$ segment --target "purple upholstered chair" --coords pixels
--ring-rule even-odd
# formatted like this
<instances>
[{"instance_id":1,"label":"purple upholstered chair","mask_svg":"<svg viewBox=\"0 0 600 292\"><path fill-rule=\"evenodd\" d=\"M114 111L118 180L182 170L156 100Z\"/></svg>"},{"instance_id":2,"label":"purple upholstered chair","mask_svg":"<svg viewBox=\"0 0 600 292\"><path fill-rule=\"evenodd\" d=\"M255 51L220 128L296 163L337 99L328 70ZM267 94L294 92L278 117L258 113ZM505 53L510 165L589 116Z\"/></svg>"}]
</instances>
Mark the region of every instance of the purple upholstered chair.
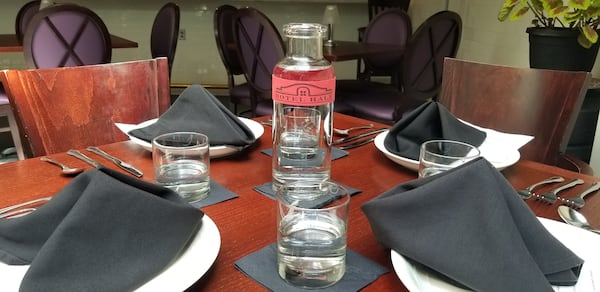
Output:
<instances>
[{"instance_id":1,"label":"purple upholstered chair","mask_svg":"<svg viewBox=\"0 0 600 292\"><path fill-rule=\"evenodd\" d=\"M24 54L27 65L32 68L49 68L107 63L110 63L112 51L110 36L104 23L94 12L84 7L73 4L58 4L41 10L35 14L28 26L24 36Z\"/></svg>"},{"instance_id":2,"label":"purple upholstered chair","mask_svg":"<svg viewBox=\"0 0 600 292\"><path fill-rule=\"evenodd\" d=\"M169 73L169 77L171 73L177 45L180 21L180 10L178 5L172 2L168 2L160 8L154 20L151 33L151 52L152 58L162 57L166 57L168 61Z\"/></svg>"},{"instance_id":3,"label":"purple upholstered chair","mask_svg":"<svg viewBox=\"0 0 600 292\"><path fill-rule=\"evenodd\" d=\"M25 3L20 9L17 14L15 21L15 31L17 36L19 40L23 41L23 36L26 30L27 26L33 17L39 10L41 1L39 0L35 0Z\"/></svg>"},{"instance_id":4,"label":"purple upholstered chair","mask_svg":"<svg viewBox=\"0 0 600 292\"><path fill-rule=\"evenodd\" d=\"M368 20L370 24L376 16L380 13L388 9L397 8L407 12L410 5L410 0L368 0L367 6L368 8ZM362 66L363 59L359 59L357 62L357 78L368 78L374 74L373 71L371 74L365 75L369 71L363 71ZM359 27L358 30L358 40L359 42L364 40L364 37L367 27ZM379 73L388 76L391 75L385 73ZM364 69L369 69L368 67Z\"/></svg>"},{"instance_id":5,"label":"purple upholstered chair","mask_svg":"<svg viewBox=\"0 0 600 292\"><path fill-rule=\"evenodd\" d=\"M234 38L237 49L246 80L250 84L253 93L251 97L251 109L254 116L271 115L273 109L271 95L272 78L271 77L274 67L285 55L284 47L282 39L278 31L270 19L257 9L248 7L238 9L238 15L235 22L235 31Z\"/></svg>"},{"instance_id":6,"label":"purple upholstered chair","mask_svg":"<svg viewBox=\"0 0 600 292\"><path fill-rule=\"evenodd\" d=\"M236 7L225 4L218 7L215 11L213 19L213 25L216 44L222 61L227 73L230 100L234 107L234 113L238 114L238 105L245 105L250 107L253 94L252 88L247 82L236 84L235 76L244 75L239 55L237 51L238 47L235 42L234 29L238 11Z\"/></svg>"},{"instance_id":7,"label":"purple upholstered chair","mask_svg":"<svg viewBox=\"0 0 600 292\"><path fill-rule=\"evenodd\" d=\"M396 45L404 48L412 36L412 26L410 18L402 8L391 8L380 13L370 22L365 31L362 42L374 44L383 44ZM398 86L400 81L400 68L402 56L399 52L398 54L380 54L363 58L365 65L364 70L359 73L358 79L370 80L371 76L390 76L391 80L391 84Z\"/></svg>"},{"instance_id":8,"label":"purple upholstered chair","mask_svg":"<svg viewBox=\"0 0 600 292\"><path fill-rule=\"evenodd\" d=\"M402 58L401 75L401 83L399 88L381 83L364 81L360 87L354 87L347 90L338 86L336 90L336 97L354 109L354 115L368 119L393 124L405 114L430 99L434 99L440 90L442 75L443 62L445 57L455 57L460 43L462 28L462 22L460 17L457 13L449 11L442 11L431 16L415 31L405 50Z\"/></svg>"}]
</instances>

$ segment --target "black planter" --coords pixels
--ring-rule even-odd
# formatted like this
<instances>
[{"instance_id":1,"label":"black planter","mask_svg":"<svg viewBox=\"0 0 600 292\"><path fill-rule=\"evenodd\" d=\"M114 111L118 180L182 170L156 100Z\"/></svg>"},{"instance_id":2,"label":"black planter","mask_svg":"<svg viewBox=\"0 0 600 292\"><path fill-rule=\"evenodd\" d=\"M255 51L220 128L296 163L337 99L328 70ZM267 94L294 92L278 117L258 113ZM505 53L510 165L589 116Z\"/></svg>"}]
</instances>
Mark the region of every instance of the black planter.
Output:
<instances>
[{"instance_id":1,"label":"black planter","mask_svg":"<svg viewBox=\"0 0 600 292\"><path fill-rule=\"evenodd\" d=\"M529 55L530 59L530 68L536 68L575 71L591 71L594 65L600 44L598 42L588 49L581 46L577 41L578 36L581 32L577 29L561 28L543 28L531 27L526 30L529 35L530 51Z\"/></svg>"}]
</instances>

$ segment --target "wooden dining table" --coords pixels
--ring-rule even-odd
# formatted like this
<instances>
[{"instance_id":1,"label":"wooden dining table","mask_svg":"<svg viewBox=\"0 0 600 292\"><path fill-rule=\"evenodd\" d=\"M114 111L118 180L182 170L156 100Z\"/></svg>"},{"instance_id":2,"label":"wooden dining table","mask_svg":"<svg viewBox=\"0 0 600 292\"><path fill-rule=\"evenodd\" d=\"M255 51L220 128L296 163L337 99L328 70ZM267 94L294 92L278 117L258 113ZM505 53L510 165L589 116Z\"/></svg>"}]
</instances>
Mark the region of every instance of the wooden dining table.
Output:
<instances>
[{"instance_id":1,"label":"wooden dining table","mask_svg":"<svg viewBox=\"0 0 600 292\"><path fill-rule=\"evenodd\" d=\"M354 41L334 41L334 46L323 46L323 57L331 62L336 62L354 60L369 56L380 55L395 55L402 56L405 47L387 44L380 44L366 43Z\"/></svg>"},{"instance_id":2,"label":"wooden dining table","mask_svg":"<svg viewBox=\"0 0 600 292\"><path fill-rule=\"evenodd\" d=\"M211 269L186 291L263 291L265 289L233 266L236 261L276 241L276 202L252 189L271 180L271 158L260 151L271 147L271 128L265 125L265 132L253 146L235 155L211 160L210 164L211 178L240 197L200 209L216 223L221 236L221 245L219 254ZM395 273L390 258L390 250L378 243L370 228L369 223L360 206L397 185L417 178L417 174L393 162L377 149L373 143L348 150L349 155L332 162L331 179L363 191L351 198L348 235L348 248L388 268L390 272L385 274L366 287L363 291L407 291ZM35 158L0 165L0 208L33 199L55 194L73 179L59 175L59 168ZM600 179L532 161L521 160L501 172L517 190L552 176L559 175L566 179L581 178L588 184ZM130 163L144 172L143 180L154 181L151 153L129 140L106 145L98 145L101 149ZM586 205L581 210L596 227L600 227L600 194L591 194L586 197ZM550 205L531 199L525 202L537 216L560 220L557 212L558 202ZM343 128L372 123L358 118L336 113L334 117L334 127ZM92 168L85 163L64 153L49 156L74 167ZM560 193L564 197L573 197L585 187L582 185ZM108 161L89 154L109 167L122 171ZM374 123L376 127L386 127L387 125ZM255 120L265 120L270 117L260 117Z\"/></svg>"},{"instance_id":3,"label":"wooden dining table","mask_svg":"<svg viewBox=\"0 0 600 292\"><path fill-rule=\"evenodd\" d=\"M23 52L23 46L22 41L18 38L16 34L0 34L0 52ZM110 34L111 40L112 48L138 48L138 43L134 41L118 36Z\"/></svg>"}]
</instances>

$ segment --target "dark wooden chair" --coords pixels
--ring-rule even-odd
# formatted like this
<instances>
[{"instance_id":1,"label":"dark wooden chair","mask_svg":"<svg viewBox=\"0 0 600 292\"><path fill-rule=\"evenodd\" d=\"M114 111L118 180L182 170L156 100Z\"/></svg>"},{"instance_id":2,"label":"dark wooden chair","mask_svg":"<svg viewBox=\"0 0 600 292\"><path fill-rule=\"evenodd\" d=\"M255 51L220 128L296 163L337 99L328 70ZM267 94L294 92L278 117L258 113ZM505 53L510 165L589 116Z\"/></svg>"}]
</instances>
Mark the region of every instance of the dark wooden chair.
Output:
<instances>
[{"instance_id":1,"label":"dark wooden chair","mask_svg":"<svg viewBox=\"0 0 600 292\"><path fill-rule=\"evenodd\" d=\"M271 83L273 70L275 66L285 55L285 50L282 38L277 29L270 19L260 11L254 8L248 7L238 9L238 12L234 28L234 39L237 46L237 52L240 59L242 61L241 66L247 81L252 88L251 105L253 116L260 116L272 114Z\"/></svg>"},{"instance_id":2,"label":"dark wooden chair","mask_svg":"<svg viewBox=\"0 0 600 292\"><path fill-rule=\"evenodd\" d=\"M161 7L154 18L151 34L151 41L150 46L152 58L165 57L167 58L169 67L169 76L171 73L178 41L180 20L180 10L178 5L172 2L168 2Z\"/></svg>"},{"instance_id":3,"label":"dark wooden chair","mask_svg":"<svg viewBox=\"0 0 600 292\"><path fill-rule=\"evenodd\" d=\"M412 35L412 25L411 20L407 13L402 8L390 8L376 15L374 19L370 22L365 31L362 42L373 44L381 44L394 45L403 48L406 46ZM400 82L400 78L402 54L399 52L396 54L380 54L363 58L364 66L364 70L359 73L358 79L367 80L371 80L371 76L389 76L391 85L399 86Z\"/></svg>"},{"instance_id":4,"label":"dark wooden chair","mask_svg":"<svg viewBox=\"0 0 600 292\"><path fill-rule=\"evenodd\" d=\"M400 74L401 81L398 87L380 82L360 80L364 82L348 86L341 84L336 89L336 98L353 109L351 114L362 118L390 124L395 123L406 113L412 110L430 99L435 98L441 88L443 62L445 57L455 57L460 43L462 30L462 20L457 13L450 11L441 11L427 18L416 30L405 48L402 56Z\"/></svg>"},{"instance_id":5,"label":"dark wooden chair","mask_svg":"<svg viewBox=\"0 0 600 292\"><path fill-rule=\"evenodd\" d=\"M236 76L243 76L244 74L241 63L242 62L237 51L238 47L235 41L234 30L238 9L235 7L224 3L215 10L213 18L213 25L216 44L223 64L227 73L230 102L234 105L234 113L238 115L238 105L244 105L250 107L253 94L252 87L246 82L236 82Z\"/></svg>"},{"instance_id":6,"label":"dark wooden chair","mask_svg":"<svg viewBox=\"0 0 600 292\"><path fill-rule=\"evenodd\" d=\"M114 126L114 122L137 123L159 117L170 105L168 66L166 57L148 60L85 66L20 70L0 70L0 76L19 126L21 134L29 143L31 157L67 151L72 148L82 148L92 145L99 145L126 140L127 136Z\"/></svg>"},{"instance_id":7,"label":"dark wooden chair","mask_svg":"<svg viewBox=\"0 0 600 292\"><path fill-rule=\"evenodd\" d=\"M29 23L35 14L39 11L41 2L40 0L33 0L35 1L30 1L24 4L19 10L16 17L15 22L15 32L19 40L22 41L24 34Z\"/></svg>"},{"instance_id":8,"label":"dark wooden chair","mask_svg":"<svg viewBox=\"0 0 600 292\"><path fill-rule=\"evenodd\" d=\"M388 9L397 8L407 12L410 5L410 0L368 0L367 4L368 14L368 20L370 24L376 16L380 13ZM357 78L364 78L368 77L363 70L362 65L363 60L359 59L357 62ZM367 27L363 26L358 28L358 42L363 41L364 37Z\"/></svg>"},{"instance_id":9,"label":"dark wooden chair","mask_svg":"<svg viewBox=\"0 0 600 292\"><path fill-rule=\"evenodd\" d=\"M111 61L112 51L111 38L105 25L98 15L89 9L75 4L57 4L41 10L34 15L26 29L23 42L25 60L29 68L48 68L108 63Z\"/></svg>"},{"instance_id":10,"label":"dark wooden chair","mask_svg":"<svg viewBox=\"0 0 600 292\"><path fill-rule=\"evenodd\" d=\"M540 69L522 68L480 63L462 60L447 58L444 65L442 86L438 101L457 117L474 124L504 132L530 135L536 138L520 149L521 158L557 166L588 174L593 174L591 167L582 161L564 154L566 148L592 75L588 72L563 71Z\"/></svg>"}]
</instances>

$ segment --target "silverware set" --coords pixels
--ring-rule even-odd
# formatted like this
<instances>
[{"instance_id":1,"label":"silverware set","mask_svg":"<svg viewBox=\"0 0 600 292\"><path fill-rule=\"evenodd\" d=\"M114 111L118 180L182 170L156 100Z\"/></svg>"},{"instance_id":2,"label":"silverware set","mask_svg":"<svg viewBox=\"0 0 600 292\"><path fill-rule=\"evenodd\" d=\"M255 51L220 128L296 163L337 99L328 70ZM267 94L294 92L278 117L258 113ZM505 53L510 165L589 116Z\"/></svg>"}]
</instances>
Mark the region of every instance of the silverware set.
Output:
<instances>
[{"instance_id":1,"label":"silverware set","mask_svg":"<svg viewBox=\"0 0 600 292\"><path fill-rule=\"evenodd\" d=\"M43 204L51 199L51 197L44 197L13 205L0 209L0 219L21 217L28 214L36 210L37 207Z\"/></svg>"},{"instance_id":2,"label":"silverware set","mask_svg":"<svg viewBox=\"0 0 600 292\"><path fill-rule=\"evenodd\" d=\"M565 179L559 176L553 176L533 184L526 188L518 191L517 192L524 201L533 197L538 200L548 204L553 204L558 201L563 205L578 209L583 207L585 204L584 197L597 191L600 189L600 182L594 182L579 194L576 196L571 198L567 198L559 196L558 193L584 183L584 181L580 179L574 179L545 193L539 194L534 193L534 189L535 189L543 185L563 182Z\"/></svg>"},{"instance_id":3,"label":"silverware set","mask_svg":"<svg viewBox=\"0 0 600 292\"><path fill-rule=\"evenodd\" d=\"M374 124L362 125L347 128L345 129L333 128L334 135L342 136L344 137L333 141L332 144L333 146L338 145L337 148L344 150L350 149L366 145L372 142L375 138L375 137L368 137L374 135L388 130L388 128L381 128L373 130L360 133L356 135L349 136L351 131L354 131L364 129L370 129L374 127ZM272 126L272 119L267 119L269 120L260 121L261 124L268 126ZM365 137L369 138L362 140L358 140Z\"/></svg>"},{"instance_id":4,"label":"silverware set","mask_svg":"<svg viewBox=\"0 0 600 292\"><path fill-rule=\"evenodd\" d=\"M91 146L85 149L89 151L109 160L124 170L137 177L142 177L143 173L132 165L123 161L116 157L109 154L97 147ZM84 171L82 168L73 168L55 160L48 157L41 157L40 160L50 163L57 166L61 167L61 175L68 176L74 176ZM79 151L74 149L69 149L66 153L83 161L95 167L102 167L103 165L86 155Z\"/></svg>"}]
</instances>

